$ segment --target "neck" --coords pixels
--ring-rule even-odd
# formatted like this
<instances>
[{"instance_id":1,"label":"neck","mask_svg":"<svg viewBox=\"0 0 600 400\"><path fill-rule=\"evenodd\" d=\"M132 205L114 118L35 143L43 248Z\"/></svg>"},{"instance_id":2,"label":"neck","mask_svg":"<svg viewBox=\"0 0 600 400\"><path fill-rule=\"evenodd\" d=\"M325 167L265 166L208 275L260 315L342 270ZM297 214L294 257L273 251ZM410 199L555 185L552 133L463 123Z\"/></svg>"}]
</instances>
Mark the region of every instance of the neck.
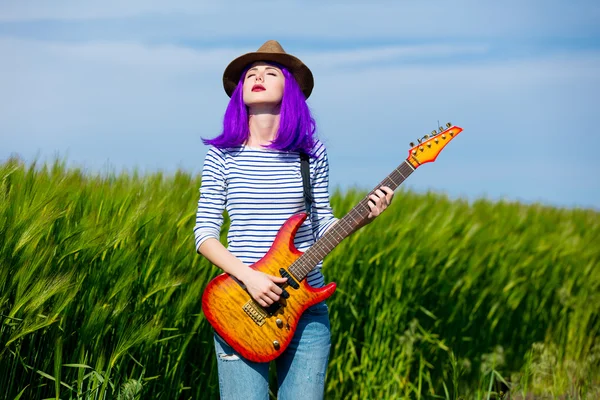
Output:
<instances>
[{"instance_id":1,"label":"neck","mask_svg":"<svg viewBox=\"0 0 600 400\"><path fill-rule=\"evenodd\" d=\"M250 135L246 143L249 146L268 146L275 139L279 125L280 118L279 107L275 111L271 108L267 110L253 109L249 109L249 127Z\"/></svg>"},{"instance_id":2,"label":"neck","mask_svg":"<svg viewBox=\"0 0 600 400\"><path fill-rule=\"evenodd\" d=\"M362 226L370 211L369 203L371 195L382 186L388 186L394 191L415 169L408 160L405 160L364 198L342 218L335 223L307 250L290 266L289 270L296 279L300 281L344 239Z\"/></svg>"}]
</instances>

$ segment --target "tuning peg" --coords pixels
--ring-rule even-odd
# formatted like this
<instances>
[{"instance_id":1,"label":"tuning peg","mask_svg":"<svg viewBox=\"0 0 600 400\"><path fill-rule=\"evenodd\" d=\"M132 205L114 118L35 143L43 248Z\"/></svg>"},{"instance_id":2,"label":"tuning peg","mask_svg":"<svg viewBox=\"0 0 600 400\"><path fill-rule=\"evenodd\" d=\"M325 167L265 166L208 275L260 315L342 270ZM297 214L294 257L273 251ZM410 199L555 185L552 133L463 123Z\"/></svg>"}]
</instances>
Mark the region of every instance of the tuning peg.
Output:
<instances>
[{"instance_id":1,"label":"tuning peg","mask_svg":"<svg viewBox=\"0 0 600 400\"><path fill-rule=\"evenodd\" d=\"M435 130L434 129L431 133L431 136L433 136L437 135L437 131Z\"/></svg>"},{"instance_id":2,"label":"tuning peg","mask_svg":"<svg viewBox=\"0 0 600 400\"><path fill-rule=\"evenodd\" d=\"M423 141L421 140L423 139L419 138L417 140L419 144Z\"/></svg>"},{"instance_id":3,"label":"tuning peg","mask_svg":"<svg viewBox=\"0 0 600 400\"><path fill-rule=\"evenodd\" d=\"M447 124L446 122L446 127L449 128L453 125L449 122Z\"/></svg>"},{"instance_id":4,"label":"tuning peg","mask_svg":"<svg viewBox=\"0 0 600 400\"><path fill-rule=\"evenodd\" d=\"M440 126L439 128L438 128L440 133L444 131L444 128Z\"/></svg>"},{"instance_id":5,"label":"tuning peg","mask_svg":"<svg viewBox=\"0 0 600 400\"><path fill-rule=\"evenodd\" d=\"M410 142L409 144L411 148L415 146L415 143L414 142Z\"/></svg>"},{"instance_id":6,"label":"tuning peg","mask_svg":"<svg viewBox=\"0 0 600 400\"><path fill-rule=\"evenodd\" d=\"M425 134L427 135L423 135L425 136L422 138L427 139L429 138L429 135Z\"/></svg>"}]
</instances>

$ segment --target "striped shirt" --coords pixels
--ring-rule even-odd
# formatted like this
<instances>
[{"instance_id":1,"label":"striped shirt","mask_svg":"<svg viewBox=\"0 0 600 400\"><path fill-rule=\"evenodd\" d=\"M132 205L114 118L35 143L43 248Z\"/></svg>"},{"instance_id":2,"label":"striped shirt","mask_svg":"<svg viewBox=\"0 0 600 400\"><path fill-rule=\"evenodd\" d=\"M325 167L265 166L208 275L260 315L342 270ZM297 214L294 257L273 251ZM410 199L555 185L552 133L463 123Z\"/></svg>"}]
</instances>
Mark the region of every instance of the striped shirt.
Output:
<instances>
[{"instance_id":1,"label":"striped shirt","mask_svg":"<svg viewBox=\"0 0 600 400\"><path fill-rule=\"evenodd\" d=\"M247 265L254 263L264 256L271 246L281 225L293 214L305 211L305 207L299 153L241 146L233 148L221 149L212 147L208 150L204 163L194 232L196 249L208 238L219 239L224 209L229 214L230 226L227 237L228 250ZM311 218L304 221L295 236L294 244L299 251L306 251L337 219L333 215L329 199L329 166L325 146L317 139L314 150L315 157L310 157L310 180L313 198ZM307 276L307 283L314 287L324 286L324 278L321 272L321 262Z\"/></svg>"}]
</instances>

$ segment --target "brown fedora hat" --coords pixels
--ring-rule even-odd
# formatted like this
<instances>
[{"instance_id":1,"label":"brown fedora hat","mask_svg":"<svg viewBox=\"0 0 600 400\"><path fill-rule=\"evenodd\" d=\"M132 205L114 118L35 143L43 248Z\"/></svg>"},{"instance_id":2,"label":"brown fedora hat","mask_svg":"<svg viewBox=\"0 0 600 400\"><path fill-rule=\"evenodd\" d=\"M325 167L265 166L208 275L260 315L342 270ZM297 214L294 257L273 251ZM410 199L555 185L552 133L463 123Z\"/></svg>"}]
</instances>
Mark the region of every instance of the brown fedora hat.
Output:
<instances>
[{"instance_id":1,"label":"brown fedora hat","mask_svg":"<svg viewBox=\"0 0 600 400\"><path fill-rule=\"evenodd\" d=\"M256 52L248 53L236 58L226 67L223 77L223 82L224 88L228 96L231 97L239 81L241 75L245 67L250 64L257 61L274 62L284 66L292 73L299 85L306 98L310 97L314 84L313 75L309 68L298 58L286 52L278 42L274 40L269 40L262 45Z\"/></svg>"}]
</instances>

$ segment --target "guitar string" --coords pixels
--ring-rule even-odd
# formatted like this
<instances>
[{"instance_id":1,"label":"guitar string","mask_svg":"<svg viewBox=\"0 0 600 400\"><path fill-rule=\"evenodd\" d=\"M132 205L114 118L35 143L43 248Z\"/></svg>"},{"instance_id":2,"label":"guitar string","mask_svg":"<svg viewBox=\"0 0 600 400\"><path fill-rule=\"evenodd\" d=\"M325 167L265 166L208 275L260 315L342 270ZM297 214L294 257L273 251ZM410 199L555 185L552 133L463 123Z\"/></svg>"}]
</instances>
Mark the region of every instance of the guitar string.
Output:
<instances>
[{"instance_id":1,"label":"guitar string","mask_svg":"<svg viewBox=\"0 0 600 400\"><path fill-rule=\"evenodd\" d=\"M313 251L308 254L305 258L308 263L303 260L297 264L301 267L301 272L304 274L308 273L317 262L321 259L346 237L350 232L345 230L347 224L351 232L353 222L355 227L359 223L361 214L368 210L368 196L362 201L349 213L347 218L343 218L335 227L337 229L332 228L322 239L322 245L315 247ZM389 186L398 186L408 175L404 176L399 169L406 166L403 164L391 173L378 187L386 184L388 180L394 185L387 184ZM394 179L398 173L402 178L399 183ZM344 236L339 235L340 230L344 232ZM330 239L329 236L333 238L333 243ZM348 219L352 219L352 223L349 222ZM405 173L412 171L404 171ZM360 218L357 221L356 217ZM314 257L316 254L317 258ZM314 255L310 253L315 253Z\"/></svg>"},{"instance_id":2,"label":"guitar string","mask_svg":"<svg viewBox=\"0 0 600 400\"><path fill-rule=\"evenodd\" d=\"M343 218L336 226L340 230L344 231L345 236L335 238L335 234L338 233L338 229L332 228L330 232L335 239L333 243L329 239L329 231L322 241L323 245L318 246L311 252L308 253L306 258L311 263L309 264L302 262L302 272L305 273L309 272L316 263L322 259L338 244L346 237L348 236L349 232L344 229L347 224L350 231L362 220L361 215L368 211L368 196L367 196L349 213L347 218ZM398 186L409 175L407 174L413 171L404 171L406 175L405 177L399 169L406 166L403 164L391 173L378 187L385 185L389 179L394 185L386 184L389 186ZM399 174L402 178L399 183L394 179L396 174ZM316 256L321 258L316 259L311 253L316 253ZM354 224L354 227L348 220L351 219ZM360 218L357 221L356 217ZM412 165L410 168L413 170Z\"/></svg>"},{"instance_id":3,"label":"guitar string","mask_svg":"<svg viewBox=\"0 0 600 400\"><path fill-rule=\"evenodd\" d=\"M359 224L362 219L362 214L368 213L370 209L368 206L369 196L381 186L388 186L393 190L400 186L403 182L415 169L406 159L402 164L395 169L372 191L364 198L348 213L340 220L310 248L290 266L289 270L297 280L302 280L314 267L319 262L341 242ZM339 231L344 232L341 236Z\"/></svg>"}]
</instances>

